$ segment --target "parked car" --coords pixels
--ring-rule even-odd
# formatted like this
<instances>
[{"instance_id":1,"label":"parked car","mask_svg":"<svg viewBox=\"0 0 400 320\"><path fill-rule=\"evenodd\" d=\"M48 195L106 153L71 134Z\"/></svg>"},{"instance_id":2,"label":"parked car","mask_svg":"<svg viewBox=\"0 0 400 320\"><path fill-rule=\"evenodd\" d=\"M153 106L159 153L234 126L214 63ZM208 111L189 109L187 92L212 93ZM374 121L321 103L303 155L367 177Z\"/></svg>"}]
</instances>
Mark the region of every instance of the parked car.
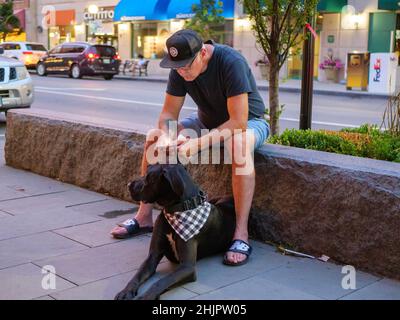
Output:
<instances>
[{"instance_id":1,"label":"parked car","mask_svg":"<svg viewBox=\"0 0 400 320\"><path fill-rule=\"evenodd\" d=\"M111 80L115 75L119 73L119 68L121 60L114 47L107 45L94 45L83 42L75 42L71 43L65 43L56 47L49 51L47 55L41 58L37 66L37 73L41 76L45 76L52 73L67 74L71 77L77 79L81 78L86 75L91 76L102 76L107 80Z\"/></svg>"},{"instance_id":2,"label":"parked car","mask_svg":"<svg viewBox=\"0 0 400 320\"><path fill-rule=\"evenodd\" d=\"M23 63L28 68L36 68L37 64L41 57L45 56L47 53L47 49L43 45L39 43L27 42L5 42L0 44L0 45L4 50L4 55L11 58L17 59Z\"/></svg>"},{"instance_id":3,"label":"parked car","mask_svg":"<svg viewBox=\"0 0 400 320\"><path fill-rule=\"evenodd\" d=\"M23 63L15 59L4 56L4 49L0 47L0 112L6 112L10 109L21 108L29 108L34 100L34 93L32 80L27 69Z\"/></svg>"}]
</instances>

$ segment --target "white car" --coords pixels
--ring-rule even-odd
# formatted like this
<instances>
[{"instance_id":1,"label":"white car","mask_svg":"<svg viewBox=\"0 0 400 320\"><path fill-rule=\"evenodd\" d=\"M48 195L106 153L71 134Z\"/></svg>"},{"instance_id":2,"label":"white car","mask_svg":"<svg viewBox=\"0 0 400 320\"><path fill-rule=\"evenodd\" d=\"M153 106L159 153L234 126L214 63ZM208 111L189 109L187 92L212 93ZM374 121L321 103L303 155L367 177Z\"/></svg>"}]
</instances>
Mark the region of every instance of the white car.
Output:
<instances>
[{"instance_id":1,"label":"white car","mask_svg":"<svg viewBox=\"0 0 400 320\"><path fill-rule=\"evenodd\" d=\"M47 50L43 45L39 43L27 42L5 42L0 44L0 45L4 50L4 55L11 58L17 59L23 63L28 68L36 68L37 63L41 58L47 54Z\"/></svg>"},{"instance_id":2,"label":"white car","mask_svg":"<svg viewBox=\"0 0 400 320\"><path fill-rule=\"evenodd\" d=\"M10 109L21 108L29 108L34 100L33 82L25 65L21 62L14 59L3 56L2 53L3 49L0 47L0 112L6 112Z\"/></svg>"}]
</instances>

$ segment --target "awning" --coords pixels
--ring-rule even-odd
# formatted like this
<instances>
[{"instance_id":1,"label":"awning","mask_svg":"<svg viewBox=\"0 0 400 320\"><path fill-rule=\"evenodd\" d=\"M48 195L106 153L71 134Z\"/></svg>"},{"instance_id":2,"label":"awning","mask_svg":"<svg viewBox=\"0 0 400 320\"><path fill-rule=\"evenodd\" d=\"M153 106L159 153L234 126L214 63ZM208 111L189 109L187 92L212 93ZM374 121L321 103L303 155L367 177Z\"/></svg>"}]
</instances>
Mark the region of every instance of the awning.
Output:
<instances>
[{"instance_id":1,"label":"awning","mask_svg":"<svg viewBox=\"0 0 400 320\"><path fill-rule=\"evenodd\" d=\"M14 15L19 19L20 23L20 26L24 31L26 27L26 22L25 9L20 9L18 10L14 10Z\"/></svg>"},{"instance_id":2,"label":"awning","mask_svg":"<svg viewBox=\"0 0 400 320\"><path fill-rule=\"evenodd\" d=\"M346 0L320 0L317 6L317 10L318 12L322 12L337 13L342 11L342 8L348 4L348 1Z\"/></svg>"},{"instance_id":3,"label":"awning","mask_svg":"<svg viewBox=\"0 0 400 320\"><path fill-rule=\"evenodd\" d=\"M64 26L71 25L75 23L75 10L57 10L56 13L56 25L59 26Z\"/></svg>"},{"instance_id":4,"label":"awning","mask_svg":"<svg viewBox=\"0 0 400 320\"><path fill-rule=\"evenodd\" d=\"M378 0L378 9L385 10L400 10L400 1L398 0Z\"/></svg>"},{"instance_id":5,"label":"awning","mask_svg":"<svg viewBox=\"0 0 400 320\"><path fill-rule=\"evenodd\" d=\"M121 0L115 9L114 21L145 20L163 20L179 18L189 18L193 15L192 8L192 4L199 4L201 0L147 0L145 1ZM226 18L234 18L234 0L223 0L223 12L222 16Z\"/></svg>"},{"instance_id":6,"label":"awning","mask_svg":"<svg viewBox=\"0 0 400 320\"><path fill-rule=\"evenodd\" d=\"M131 0L121 0L115 8L114 21L144 20L167 20L166 13L169 4L172 0L147 0L143 1ZM165 7L165 9L162 8Z\"/></svg>"},{"instance_id":7,"label":"awning","mask_svg":"<svg viewBox=\"0 0 400 320\"><path fill-rule=\"evenodd\" d=\"M183 18L191 18L194 14L192 8L193 4L200 5L200 0L172 0L168 8L167 15L168 19ZM221 15L225 18L234 18L234 8L235 0L223 0L223 12Z\"/></svg>"}]
</instances>

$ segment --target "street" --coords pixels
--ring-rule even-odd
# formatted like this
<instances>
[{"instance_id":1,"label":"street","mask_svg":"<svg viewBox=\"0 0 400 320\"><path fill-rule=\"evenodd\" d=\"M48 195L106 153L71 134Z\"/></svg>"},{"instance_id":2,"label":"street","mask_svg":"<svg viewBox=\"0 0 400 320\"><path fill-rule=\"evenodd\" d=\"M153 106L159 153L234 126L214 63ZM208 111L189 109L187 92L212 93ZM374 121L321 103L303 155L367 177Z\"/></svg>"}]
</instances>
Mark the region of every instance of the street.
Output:
<instances>
[{"instance_id":1,"label":"street","mask_svg":"<svg viewBox=\"0 0 400 320\"><path fill-rule=\"evenodd\" d=\"M38 108L51 110L55 112L79 114L95 121L100 119L103 124L111 120L123 123L138 131L145 132L156 124L159 112L161 111L166 84L153 82L139 81L131 81L116 79L107 82L101 78L85 78L81 80L74 80L64 76L57 76L41 77L32 75L34 81L36 98L32 108ZM354 98L339 96L315 95L313 107L313 129L322 129L339 130L344 127L358 126L364 123L380 124L386 104L386 100L382 98L358 97ZM287 128L298 128L298 123L300 108L300 95L296 93L280 93L280 102L286 106L281 118L281 131ZM183 117L195 112L196 107L193 101L187 96L181 115ZM5 129L4 113L0 118L0 139L4 139ZM268 94L265 90L260 93L266 102L268 100Z\"/></svg>"}]
</instances>

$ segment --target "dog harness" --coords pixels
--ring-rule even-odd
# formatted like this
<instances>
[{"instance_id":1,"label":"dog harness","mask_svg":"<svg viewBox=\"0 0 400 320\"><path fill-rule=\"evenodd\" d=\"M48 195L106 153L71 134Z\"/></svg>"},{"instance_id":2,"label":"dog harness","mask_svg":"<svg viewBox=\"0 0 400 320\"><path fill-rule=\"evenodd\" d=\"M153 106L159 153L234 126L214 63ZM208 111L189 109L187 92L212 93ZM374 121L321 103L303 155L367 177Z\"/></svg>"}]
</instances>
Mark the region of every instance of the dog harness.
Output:
<instances>
[{"instance_id":1,"label":"dog harness","mask_svg":"<svg viewBox=\"0 0 400 320\"><path fill-rule=\"evenodd\" d=\"M185 241L187 241L199 233L201 229L204 225L207 220L209 215L211 211L211 204L206 201L200 205L193 209L180 212L168 213L164 210L163 213L167 220L171 226L180 237Z\"/></svg>"}]
</instances>

